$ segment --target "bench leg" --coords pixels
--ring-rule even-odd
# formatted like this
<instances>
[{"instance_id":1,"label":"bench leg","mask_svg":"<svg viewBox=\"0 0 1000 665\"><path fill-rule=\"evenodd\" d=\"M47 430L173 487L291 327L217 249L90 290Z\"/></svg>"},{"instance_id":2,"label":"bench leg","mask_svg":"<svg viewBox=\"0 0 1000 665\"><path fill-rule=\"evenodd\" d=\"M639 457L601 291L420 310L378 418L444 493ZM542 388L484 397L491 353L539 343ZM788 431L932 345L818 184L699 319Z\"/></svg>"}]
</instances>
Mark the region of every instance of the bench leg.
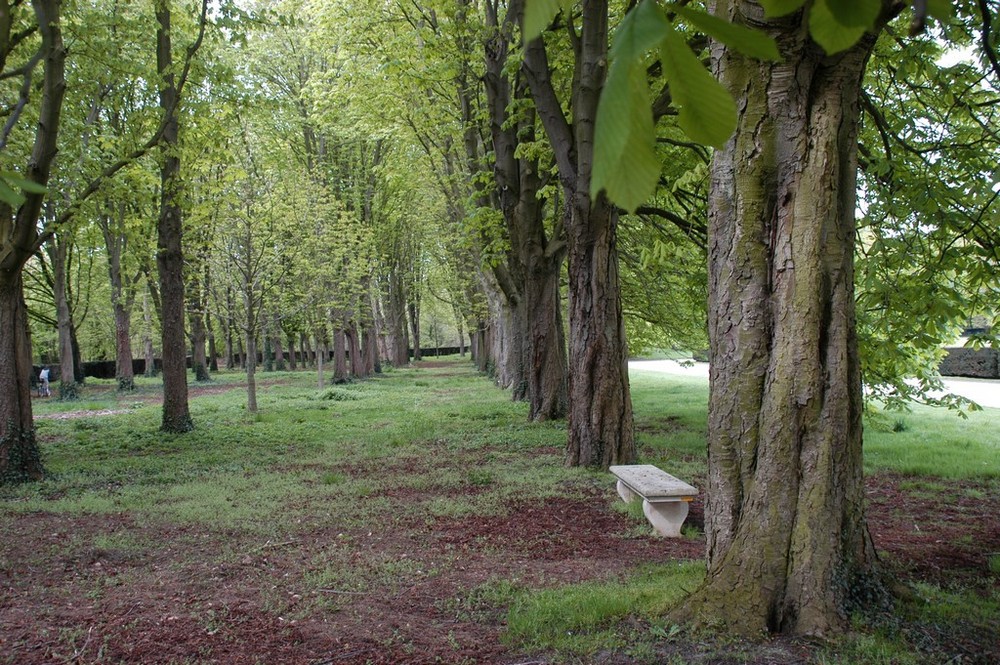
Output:
<instances>
[{"instance_id":1,"label":"bench leg","mask_svg":"<svg viewBox=\"0 0 1000 665\"><path fill-rule=\"evenodd\" d=\"M681 528L690 508L687 501L667 501L652 503L647 500L643 500L643 511L647 518L654 528L656 532L665 537L679 537L681 533Z\"/></svg>"},{"instance_id":2,"label":"bench leg","mask_svg":"<svg viewBox=\"0 0 1000 665\"><path fill-rule=\"evenodd\" d=\"M620 497L627 503L629 503L639 497L622 481L618 479L617 484L617 491Z\"/></svg>"}]
</instances>

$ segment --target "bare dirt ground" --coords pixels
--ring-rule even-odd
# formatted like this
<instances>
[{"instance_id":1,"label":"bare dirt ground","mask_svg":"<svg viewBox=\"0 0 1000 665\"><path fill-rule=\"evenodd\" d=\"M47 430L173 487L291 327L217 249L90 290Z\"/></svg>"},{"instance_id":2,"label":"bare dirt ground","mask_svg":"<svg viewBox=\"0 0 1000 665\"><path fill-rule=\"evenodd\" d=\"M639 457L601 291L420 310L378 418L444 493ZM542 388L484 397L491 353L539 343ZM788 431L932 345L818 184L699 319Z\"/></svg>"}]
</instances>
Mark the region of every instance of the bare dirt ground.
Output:
<instances>
[{"instance_id":1,"label":"bare dirt ground","mask_svg":"<svg viewBox=\"0 0 1000 665\"><path fill-rule=\"evenodd\" d=\"M700 559L704 554L704 538L660 539L638 532L624 516L610 508L616 494L610 484L572 498L511 502L504 516L439 518L412 524L376 524L346 532L317 514L314 527L287 541L263 541L245 534L200 527L144 523L129 515L67 515L42 512L5 518L0 547L0 661L25 665L60 663L185 663L322 665L458 663L517 664L549 662L545 654L521 653L506 646L502 638L506 612L475 593L500 579L535 588L619 575L640 564ZM1000 552L1000 496L984 494L971 482L944 492L914 492L901 487L908 479L885 475L868 480L870 530L885 563L899 580L987 589L998 582L988 569L988 555ZM962 663L1000 663L1000 625L993 630L951 630L928 638ZM750 649L750 658L691 658L692 662L808 663L816 653L816 644L776 641ZM307 578L311 563L326 554L368 573L363 588L319 588ZM694 655L696 648L677 642L663 647L663 655ZM628 655L609 651L594 658L597 663L632 663ZM420 491L409 489L392 493L392 501L426 500ZM703 499L694 501L688 523L703 526ZM400 473L374 466L342 472ZM111 546L95 547L98 536ZM936 654L926 662L946 662Z\"/></svg>"},{"instance_id":2,"label":"bare dirt ground","mask_svg":"<svg viewBox=\"0 0 1000 665\"><path fill-rule=\"evenodd\" d=\"M623 516L609 509L608 493L596 491L591 496L512 506L505 517L442 519L408 528L347 534L317 529L304 538L286 542L241 542L239 534L138 523L128 516L69 516L39 513L16 518L4 534L3 557L8 563L0 579L0 658L16 663L335 663L507 663L546 662L542 656L509 652L502 641L504 614L498 607L478 606L469 592L494 579L510 579L526 585L553 585L600 577L643 563L700 558L705 547L702 539L667 540L630 535ZM1000 550L1000 499L947 501L917 500L898 489L898 477L870 480L871 531L887 562L904 581L991 583L985 557ZM316 553L348 539L352 544L348 560L414 561L399 584L383 582L368 591L305 588L302 569ZM999 633L942 635L967 662L1000 663ZM126 533L140 541L162 544L137 554L124 550L72 546L96 535ZM780 651L785 659L798 652L806 663L810 652L791 643ZM695 502L690 521L701 523L701 503ZM631 662L609 653L603 662Z\"/></svg>"}]
</instances>

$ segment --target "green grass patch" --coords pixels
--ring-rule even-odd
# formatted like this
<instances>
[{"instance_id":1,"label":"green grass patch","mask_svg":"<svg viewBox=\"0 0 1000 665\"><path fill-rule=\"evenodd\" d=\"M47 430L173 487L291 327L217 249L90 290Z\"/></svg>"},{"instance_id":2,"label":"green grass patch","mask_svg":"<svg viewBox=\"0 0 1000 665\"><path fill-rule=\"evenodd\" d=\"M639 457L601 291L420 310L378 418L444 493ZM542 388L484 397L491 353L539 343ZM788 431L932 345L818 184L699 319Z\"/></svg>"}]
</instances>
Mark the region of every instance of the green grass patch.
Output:
<instances>
[{"instance_id":1,"label":"green grass patch","mask_svg":"<svg viewBox=\"0 0 1000 665\"><path fill-rule=\"evenodd\" d=\"M650 567L619 581L591 582L526 593L514 602L509 612L507 639L520 649L553 651L583 655L624 645L627 631L620 623L626 618L634 615L654 622L699 584L704 577L704 565L701 561Z\"/></svg>"},{"instance_id":2,"label":"green grass patch","mask_svg":"<svg viewBox=\"0 0 1000 665\"><path fill-rule=\"evenodd\" d=\"M967 413L968 418L962 418L952 411L915 404L904 419L894 414L875 414L865 432L865 464L867 473L888 471L917 476L931 476L948 479L1000 479L1000 433L997 426L1000 421L1000 409L987 409ZM894 419L888 428L884 424L886 416Z\"/></svg>"},{"instance_id":3,"label":"green grass patch","mask_svg":"<svg viewBox=\"0 0 1000 665\"><path fill-rule=\"evenodd\" d=\"M118 395L113 381L87 381L79 401L35 400L37 434L50 476L41 482L0 489L0 528L9 533L28 514L78 516L123 516L152 530L219 539L224 544L213 561L184 560L183 536L169 565L194 567L221 562L256 565L269 555L302 562L281 584L261 593L271 609L286 612L286 586L304 597L292 615L345 611L367 595L390 595L438 576L459 560L461 548L448 541L423 541L429 527L461 528L462 520L498 516L516 519L518 507L588 495L601 487L631 537L647 537L652 532L638 501L628 505L615 499L609 474L564 468L565 422L528 423L526 404L513 402L467 362L453 359L440 368L405 367L371 380L318 388L314 371L259 373L259 416L248 418L243 374L226 372L213 378L210 392L190 399L196 430L180 436L160 433L159 379L139 378L136 393ZM438 609L459 621L508 621L507 641L518 649L585 661L598 652L617 651L641 662L664 662L663 643L688 638L663 621L663 612L702 580L702 562L613 571L617 579L539 590L518 579L496 577L439 602ZM866 423L866 472L904 474L898 486L916 501L946 497L987 499L1000 485L1000 410L973 411L965 421L946 411L917 407L903 416L879 414ZM988 629L1000 614L997 597L957 588L921 587L919 600L904 605L905 624L863 626L834 649L816 651L823 663L919 663L965 625ZM704 478L708 384L705 379L635 372L631 382L641 462L655 464L696 485ZM82 561L88 551L109 553L123 565L165 545L117 527L98 527L64 542L53 556ZM986 559L983 576L1000 576L1000 552ZM414 538L380 550L380 532ZM460 544L491 555L485 540ZM685 538L703 537L690 523L682 533ZM0 551L0 569L17 565ZM104 589L95 582L86 592L98 597ZM921 642L912 625L931 636Z\"/></svg>"}]
</instances>

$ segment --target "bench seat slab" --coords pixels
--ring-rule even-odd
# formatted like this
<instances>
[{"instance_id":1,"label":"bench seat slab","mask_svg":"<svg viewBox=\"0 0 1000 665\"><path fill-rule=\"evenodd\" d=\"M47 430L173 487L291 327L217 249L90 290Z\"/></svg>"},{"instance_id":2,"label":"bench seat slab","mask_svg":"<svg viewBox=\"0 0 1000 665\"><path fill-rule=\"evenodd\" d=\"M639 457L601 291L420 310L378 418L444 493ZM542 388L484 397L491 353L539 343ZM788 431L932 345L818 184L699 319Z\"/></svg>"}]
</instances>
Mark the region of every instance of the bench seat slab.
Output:
<instances>
[{"instance_id":1,"label":"bench seat slab","mask_svg":"<svg viewBox=\"0 0 1000 665\"><path fill-rule=\"evenodd\" d=\"M681 497L688 497L692 498L698 494L698 489L678 479L653 465L616 465L609 468L610 472L635 493L651 501L677 499Z\"/></svg>"}]
</instances>

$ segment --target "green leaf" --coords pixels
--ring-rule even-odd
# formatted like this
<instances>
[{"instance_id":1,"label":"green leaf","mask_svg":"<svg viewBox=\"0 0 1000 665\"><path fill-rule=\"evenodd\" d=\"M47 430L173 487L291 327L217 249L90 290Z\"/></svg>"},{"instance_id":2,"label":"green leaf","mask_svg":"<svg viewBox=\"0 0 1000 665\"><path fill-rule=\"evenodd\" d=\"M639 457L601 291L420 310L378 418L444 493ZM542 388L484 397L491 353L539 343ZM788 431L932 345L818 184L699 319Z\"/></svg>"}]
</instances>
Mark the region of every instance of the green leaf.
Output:
<instances>
[{"instance_id":1,"label":"green leaf","mask_svg":"<svg viewBox=\"0 0 1000 665\"><path fill-rule=\"evenodd\" d=\"M862 25L844 25L837 20L829 5L830 0L816 0L809 13L809 28L811 36L824 50L828 55L842 51L854 45L863 36L870 26Z\"/></svg>"},{"instance_id":2,"label":"green leaf","mask_svg":"<svg viewBox=\"0 0 1000 665\"><path fill-rule=\"evenodd\" d=\"M846 27L864 27L868 29L872 29L881 9L881 0L832 0L823 0L832 15L839 24Z\"/></svg>"},{"instance_id":3,"label":"green leaf","mask_svg":"<svg viewBox=\"0 0 1000 665\"><path fill-rule=\"evenodd\" d=\"M612 63L624 60L632 62L641 60L646 52L657 47L662 41L670 25L655 0L644 0L625 16L615 34L609 55Z\"/></svg>"},{"instance_id":4,"label":"green leaf","mask_svg":"<svg viewBox=\"0 0 1000 665\"><path fill-rule=\"evenodd\" d=\"M951 18L954 14L954 7L951 0L927 0L927 11L929 15L934 17L941 21L944 21Z\"/></svg>"},{"instance_id":5,"label":"green leaf","mask_svg":"<svg viewBox=\"0 0 1000 665\"><path fill-rule=\"evenodd\" d=\"M18 187L30 193L39 194L44 194L48 191L45 186L38 183L13 174L5 173L1 173L0 177L13 187Z\"/></svg>"},{"instance_id":6,"label":"green leaf","mask_svg":"<svg viewBox=\"0 0 1000 665\"><path fill-rule=\"evenodd\" d=\"M659 179L661 163L655 152L655 132L645 68L640 61L620 59L613 63L600 98L595 125L595 139L594 162L591 178L590 194L594 198L603 188L614 203L631 212L651 196Z\"/></svg>"},{"instance_id":7,"label":"green leaf","mask_svg":"<svg viewBox=\"0 0 1000 665\"><path fill-rule=\"evenodd\" d=\"M674 100L680 108L678 121L681 127L693 140L720 148L731 136L736 126L736 106L732 97L715 79L691 51L680 34L669 26L661 51L662 61Z\"/></svg>"},{"instance_id":8,"label":"green leaf","mask_svg":"<svg viewBox=\"0 0 1000 665\"><path fill-rule=\"evenodd\" d=\"M805 0L759 0L765 11L765 15L770 18L778 17L787 15L799 9L805 4Z\"/></svg>"},{"instance_id":9,"label":"green leaf","mask_svg":"<svg viewBox=\"0 0 1000 665\"><path fill-rule=\"evenodd\" d=\"M0 177L0 201L2 201L13 207L18 207L25 201L25 197L20 193L11 188L7 183L3 177Z\"/></svg>"},{"instance_id":10,"label":"green leaf","mask_svg":"<svg viewBox=\"0 0 1000 665\"><path fill-rule=\"evenodd\" d=\"M526 0L523 21L523 37L525 44L540 36L558 13L561 5L560 0Z\"/></svg>"},{"instance_id":11,"label":"green leaf","mask_svg":"<svg viewBox=\"0 0 1000 665\"><path fill-rule=\"evenodd\" d=\"M709 14L705 12L680 5L673 5L672 10L702 32L722 43L750 57L762 60L777 62L782 60L774 39L760 31L732 23Z\"/></svg>"}]
</instances>

